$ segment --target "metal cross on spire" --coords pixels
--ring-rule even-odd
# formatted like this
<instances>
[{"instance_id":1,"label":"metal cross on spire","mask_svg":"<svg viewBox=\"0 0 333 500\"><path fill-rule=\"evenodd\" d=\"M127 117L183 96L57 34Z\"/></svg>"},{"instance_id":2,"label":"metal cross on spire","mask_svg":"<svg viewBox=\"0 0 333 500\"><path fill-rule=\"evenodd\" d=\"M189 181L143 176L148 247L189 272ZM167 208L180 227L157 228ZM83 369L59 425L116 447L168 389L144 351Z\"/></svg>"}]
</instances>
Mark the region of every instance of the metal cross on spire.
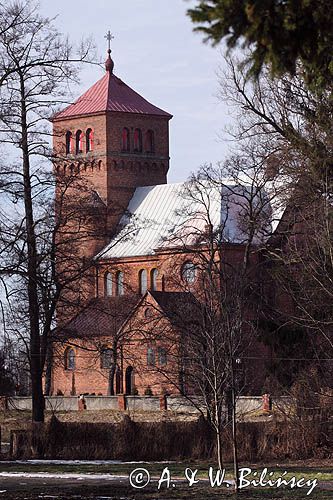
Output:
<instances>
[{"instance_id":1,"label":"metal cross on spire","mask_svg":"<svg viewBox=\"0 0 333 500\"><path fill-rule=\"evenodd\" d=\"M110 54L111 51L111 42L114 38L114 37L110 31L110 29L107 34L103 37L108 40L108 50Z\"/></svg>"}]
</instances>

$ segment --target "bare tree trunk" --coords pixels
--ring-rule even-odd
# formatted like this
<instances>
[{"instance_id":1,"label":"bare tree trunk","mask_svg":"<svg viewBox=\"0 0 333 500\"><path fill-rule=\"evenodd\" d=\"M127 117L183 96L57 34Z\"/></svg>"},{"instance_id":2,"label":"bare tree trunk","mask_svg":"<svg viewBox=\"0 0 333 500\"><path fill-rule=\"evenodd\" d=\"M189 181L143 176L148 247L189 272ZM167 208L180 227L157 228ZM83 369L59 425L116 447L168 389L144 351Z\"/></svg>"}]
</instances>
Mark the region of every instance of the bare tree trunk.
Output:
<instances>
[{"instance_id":1,"label":"bare tree trunk","mask_svg":"<svg viewBox=\"0 0 333 500\"><path fill-rule=\"evenodd\" d=\"M234 372L235 368L234 364L234 360L232 357L231 366L231 378L232 386L231 390L232 406L232 432L233 454L233 463L234 473L235 487L235 491L238 492L239 484L239 475L238 452L237 432L236 407L236 400L235 379Z\"/></svg>"},{"instance_id":2,"label":"bare tree trunk","mask_svg":"<svg viewBox=\"0 0 333 500\"><path fill-rule=\"evenodd\" d=\"M52 372L53 354L53 350L51 342L47 347L46 355L46 359L45 380L45 393L46 397L51 395L52 387Z\"/></svg>"},{"instance_id":3,"label":"bare tree trunk","mask_svg":"<svg viewBox=\"0 0 333 500\"><path fill-rule=\"evenodd\" d=\"M40 349L39 314L39 309L37 287L37 257L32 198L31 178L28 139L28 132L26 102L24 79L22 72L20 70L21 110L21 145L23 165L24 189L24 197L26 228L28 258L27 262L28 280L29 320L30 326L30 366L32 390L32 418L33 422L44 422L44 408L45 404L42 386L42 376L43 368L41 365Z\"/></svg>"},{"instance_id":4,"label":"bare tree trunk","mask_svg":"<svg viewBox=\"0 0 333 500\"><path fill-rule=\"evenodd\" d=\"M216 429L216 436L217 452L217 456L218 466L221 471L223 468L223 463L222 446L222 442L221 427L219 424L218 427Z\"/></svg>"}]
</instances>

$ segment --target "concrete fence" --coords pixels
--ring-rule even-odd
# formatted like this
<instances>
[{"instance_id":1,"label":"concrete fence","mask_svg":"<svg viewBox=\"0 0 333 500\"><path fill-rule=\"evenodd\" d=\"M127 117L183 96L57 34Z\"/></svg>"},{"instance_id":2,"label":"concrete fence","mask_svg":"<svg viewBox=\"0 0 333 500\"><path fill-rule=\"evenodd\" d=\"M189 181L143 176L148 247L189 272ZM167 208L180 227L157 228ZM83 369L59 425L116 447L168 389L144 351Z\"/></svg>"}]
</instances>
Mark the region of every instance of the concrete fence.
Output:
<instances>
[{"instance_id":1,"label":"concrete fence","mask_svg":"<svg viewBox=\"0 0 333 500\"><path fill-rule=\"evenodd\" d=\"M90 411L107 410L120 410L155 412L162 410L168 410L180 413L198 413L200 408L204 413L205 410L202 398L198 397L192 397L193 404L187 399L181 396L131 396L119 395L117 396L84 396L84 399L74 396L51 396L45 398L46 410L57 412L58 411L69 411L86 410ZM287 397L280 397L272 400L268 394L263 396L241 396L237 401L237 415L253 413L257 411L266 410L277 408L285 410L291 405L291 399ZM0 408L11 410L31 410L32 406L31 397L0 397Z\"/></svg>"}]
</instances>

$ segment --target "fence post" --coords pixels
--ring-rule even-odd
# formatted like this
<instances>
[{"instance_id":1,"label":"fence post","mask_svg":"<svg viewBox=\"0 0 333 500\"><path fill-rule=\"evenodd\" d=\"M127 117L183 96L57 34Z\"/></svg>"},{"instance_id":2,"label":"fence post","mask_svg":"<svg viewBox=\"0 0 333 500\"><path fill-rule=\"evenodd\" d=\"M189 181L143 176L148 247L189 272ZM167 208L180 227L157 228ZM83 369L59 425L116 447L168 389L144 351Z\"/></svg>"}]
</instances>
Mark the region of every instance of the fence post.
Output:
<instances>
[{"instance_id":1,"label":"fence post","mask_svg":"<svg viewBox=\"0 0 333 500\"><path fill-rule=\"evenodd\" d=\"M166 395L161 395L159 399L160 405L160 410L162 411L166 411L167 409L167 399Z\"/></svg>"},{"instance_id":2,"label":"fence post","mask_svg":"<svg viewBox=\"0 0 333 500\"><path fill-rule=\"evenodd\" d=\"M122 394L118 395L118 406L119 410L124 411L126 410L126 395Z\"/></svg>"},{"instance_id":3,"label":"fence post","mask_svg":"<svg viewBox=\"0 0 333 500\"><path fill-rule=\"evenodd\" d=\"M262 410L265 411L271 411L272 409L272 400L270 395L268 394L264 394L262 397Z\"/></svg>"}]
</instances>

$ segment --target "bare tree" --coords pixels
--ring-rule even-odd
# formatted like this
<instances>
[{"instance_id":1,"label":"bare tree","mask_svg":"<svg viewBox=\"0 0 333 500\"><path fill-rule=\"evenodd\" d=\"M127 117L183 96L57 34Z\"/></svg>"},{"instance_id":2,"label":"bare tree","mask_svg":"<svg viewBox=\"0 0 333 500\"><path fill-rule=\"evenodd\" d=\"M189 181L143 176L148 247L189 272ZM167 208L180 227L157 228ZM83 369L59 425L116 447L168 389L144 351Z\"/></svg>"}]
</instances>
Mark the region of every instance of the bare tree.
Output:
<instances>
[{"instance_id":1,"label":"bare tree","mask_svg":"<svg viewBox=\"0 0 333 500\"><path fill-rule=\"evenodd\" d=\"M168 367L155 365L155 369L162 374L206 416L215 433L218 465L223 469L223 428L231 423L234 447L234 465L235 483L238 488L238 469L236 415L236 399L246 385L246 359L254 345L258 333L261 307L261 252L271 234L271 200L265 189L267 179L249 158L234 157L231 161L216 168L204 167L190 179L183 191L181 208L175 216L176 223L170 228L170 234L162 244L162 249L173 248L172 258L173 262L169 283L169 288L183 291L184 296L175 294L178 305L165 316L169 321L161 331L163 324L160 319L165 313L167 307L152 315L151 330L145 326L147 340L155 338L158 330L161 338L168 339L168 355L172 361ZM229 400L231 421L227 421L225 412L226 400ZM174 373L176 364L180 375L179 379L172 376L169 369ZM156 321L161 322L156 329ZM247 387L252 383L248 379Z\"/></svg>"},{"instance_id":2,"label":"bare tree","mask_svg":"<svg viewBox=\"0 0 333 500\"><path fill-rule=\"evenodd\" d=\"M68 83L77 79L77 69L72 63L87 61L91 44L81 47L77 56L69 42L58 33L49 19L41 17L34 2L13 1L1 6L0 16L3 23L0 36L1 72L2 77L0 89L1 103L1 134L8 161L2 168L1 179L2 199L10 208L3 208L2 241L1 251L2 259L1 277L11 277L5 283L11 311L21 313L16 319L20 318L22 322L17 328L23 340L28 345L33 405L32 418L34 422L42 422L44 418L44 402L42 379L47 349L47 338L51 328L60 291L55 279L55 244L56 222L51 215L50 202L54 193L54 182L50 175L50 164L47 160L53 159L48 141L51 135L47 122L50 115L64 100Z\"/></svg>"},{"instance_id":3,"label":"bare tree","mask_svg":"<svg viewBox=\"0 0 333 500\"><path fill-rule=\"evenodd\" d=\"M272 317L280 315L280 325L288 324L307 333L313 344L313 358L332 358L332 310L330 306L332 298L332 181L332 130L331 91L327 90L320 95L311 93L304 82L301 65L294 77L272 79L266 71L255 82L249 82L238 62L228 60L229 70L221 79L221 97L234 106L238 120L236 128L232 133L237 142L236 148L246 148L248 144L256 143L256 156L263 159L263 169L274 180L275 186L280 186L278 197L285 208L284 213L271 240L267 256L271 263L270 272L276 291L276 300L271 302Z\"/></svg>"}]
</instances>

